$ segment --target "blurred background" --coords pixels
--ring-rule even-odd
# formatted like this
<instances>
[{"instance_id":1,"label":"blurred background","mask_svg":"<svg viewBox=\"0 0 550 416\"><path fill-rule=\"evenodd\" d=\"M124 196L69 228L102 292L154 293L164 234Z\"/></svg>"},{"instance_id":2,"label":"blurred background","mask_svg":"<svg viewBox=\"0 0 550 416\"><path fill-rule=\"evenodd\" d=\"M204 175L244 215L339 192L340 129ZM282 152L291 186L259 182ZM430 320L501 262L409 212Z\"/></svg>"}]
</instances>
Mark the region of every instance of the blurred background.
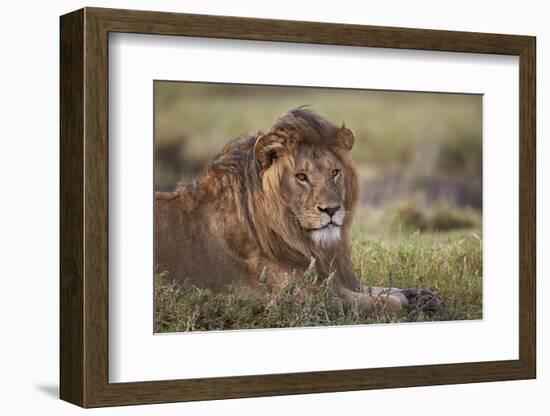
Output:
<instances>
[{"instance_id":1,"label":"blurred background","mask_svg":"<svg viewBox=\"0 0 550 416\"><path fill-rule=\"evenodd\" d=\"M187 183L200 174L207 163L227 142L243 133L267 130L278 116L295 107L306 105L336 124L344 123L356 132L356 142L351 154L359 173L361 185L360 224L381 227L393 225L423 232L473 228L481 234L482 188L482 95L356 90L319 88L214 84L156 81L154 86L155 100L155 190L173 190L179 182Z\"/></svg>"}]
</instances>

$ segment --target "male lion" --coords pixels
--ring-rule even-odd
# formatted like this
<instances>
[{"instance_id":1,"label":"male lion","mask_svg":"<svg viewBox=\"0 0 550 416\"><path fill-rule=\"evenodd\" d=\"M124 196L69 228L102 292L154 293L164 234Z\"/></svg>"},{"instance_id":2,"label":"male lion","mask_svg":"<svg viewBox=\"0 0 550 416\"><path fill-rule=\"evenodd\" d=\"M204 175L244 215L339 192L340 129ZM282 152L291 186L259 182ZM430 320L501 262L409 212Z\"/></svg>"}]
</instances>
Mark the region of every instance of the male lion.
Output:
<instances>
[{"instance_id":1,"label":"male lion","mask_svg":"<svg viewBox=\"0 0 550 416\"><path fill-rule=\"evenodd\" d=\"M358 198L358 178L349 156L354 142L354 133L344 126L338 127L308 109L298 108L279 118L269 131L252 135L244 135L230 142L211 162L202 176L192 184L179 186L174 192L160 192L156 194L155 262L157 272L167 271L173 279L187 280L197 287L223 292L230 282L253 291L260 288L259 275L265 276L276 289L292 271L304 272L314 257L320 282L332 275L336 294L345 306L355 305L365 314L382 310L394 313L427 294L431 301L424 304L440 303L439 296L423 290L367 289L356 279L350 258L349 231Z\"/></svg>"}]
</instances>

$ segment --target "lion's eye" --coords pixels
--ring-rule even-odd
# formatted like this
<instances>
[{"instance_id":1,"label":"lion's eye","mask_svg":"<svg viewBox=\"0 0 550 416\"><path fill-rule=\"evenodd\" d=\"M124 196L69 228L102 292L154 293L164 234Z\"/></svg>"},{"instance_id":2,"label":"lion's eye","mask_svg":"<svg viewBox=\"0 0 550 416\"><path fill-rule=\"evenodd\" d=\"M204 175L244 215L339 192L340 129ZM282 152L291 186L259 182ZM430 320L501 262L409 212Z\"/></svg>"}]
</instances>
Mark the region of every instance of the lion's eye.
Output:
<instances>
[{"instance_id":1,"label":"lion's eye","mask_svg":"<svg viewBox=\"0 0 550 416\"><path fill-rule=\"evenodd\" d=\"M302 173L298 173L297 175L296 173L296 178L301 182L306 182L308 179L306 174Z\"/></svg>"},{"instance_id":2,"label":"lion's eye","mask_svg":"<svg viewBox=\"0 0 550 416\"><path fill-rule=\"evenodd\" d=\"M336 178L340 173L340 170L336 169L333 169L331 172L331 176L332 178Z\"/></svg>"}]
</instances>

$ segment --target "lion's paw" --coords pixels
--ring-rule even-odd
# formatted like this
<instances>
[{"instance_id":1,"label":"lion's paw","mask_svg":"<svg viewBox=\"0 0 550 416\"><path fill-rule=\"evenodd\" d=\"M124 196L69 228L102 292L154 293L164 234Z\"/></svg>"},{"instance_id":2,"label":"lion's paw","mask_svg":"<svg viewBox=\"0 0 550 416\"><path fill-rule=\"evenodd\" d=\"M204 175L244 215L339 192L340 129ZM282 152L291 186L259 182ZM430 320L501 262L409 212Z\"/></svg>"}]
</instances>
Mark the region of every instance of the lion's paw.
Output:
<instances>
[{"instance_id":1,"label":"lion's paw","mask_svg":"<svg viewBox=\"0 0 550 416\"><path fill-rule=\"evenodd\" d=\"M408 302L408 309L412 312L437 312L443 309L444 305L443 299L439 293L419 288L411 288L400 291L406 298Z\"/></svg>"},{"instance_id":2,"label":"lion's paw","mask_svg":"<svg viewBox=\"0 0 550 416\"><path fill-rule=\"evenodd\" d=\"M408 306L408 300L403 294L399 293L392 293L390 294L380 294L376 296L376 302L379 310L392 314L396 314L400 312L404 308Z\"/></svg>"}]
</instances>

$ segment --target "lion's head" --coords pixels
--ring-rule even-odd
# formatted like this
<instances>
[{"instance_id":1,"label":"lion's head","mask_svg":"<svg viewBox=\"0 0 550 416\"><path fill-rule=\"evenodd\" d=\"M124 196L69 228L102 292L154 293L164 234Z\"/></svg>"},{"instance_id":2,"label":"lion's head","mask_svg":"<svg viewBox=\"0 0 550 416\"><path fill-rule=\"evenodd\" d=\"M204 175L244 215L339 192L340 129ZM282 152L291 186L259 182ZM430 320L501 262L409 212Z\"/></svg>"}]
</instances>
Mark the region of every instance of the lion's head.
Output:
<instances>
[{"instance_id":1,"label":"lion's head","mask_svg":"<svg viewBox=\"0 0 550 416\"><path fill-rule=\"evenodd\" d=\"M310 248L312 243L319 248L325 248L335 244L345 238L357 200L357 175L348 154L354 143L354 133L344 126L336 126L324 118L307 109L298 108L281 117L268 132L258 135L254 145L254 152L262 193L257 202L272 213L274 220L270 226L270 232L298 247L302 250Z\"/></svg>"}]
</instances>

